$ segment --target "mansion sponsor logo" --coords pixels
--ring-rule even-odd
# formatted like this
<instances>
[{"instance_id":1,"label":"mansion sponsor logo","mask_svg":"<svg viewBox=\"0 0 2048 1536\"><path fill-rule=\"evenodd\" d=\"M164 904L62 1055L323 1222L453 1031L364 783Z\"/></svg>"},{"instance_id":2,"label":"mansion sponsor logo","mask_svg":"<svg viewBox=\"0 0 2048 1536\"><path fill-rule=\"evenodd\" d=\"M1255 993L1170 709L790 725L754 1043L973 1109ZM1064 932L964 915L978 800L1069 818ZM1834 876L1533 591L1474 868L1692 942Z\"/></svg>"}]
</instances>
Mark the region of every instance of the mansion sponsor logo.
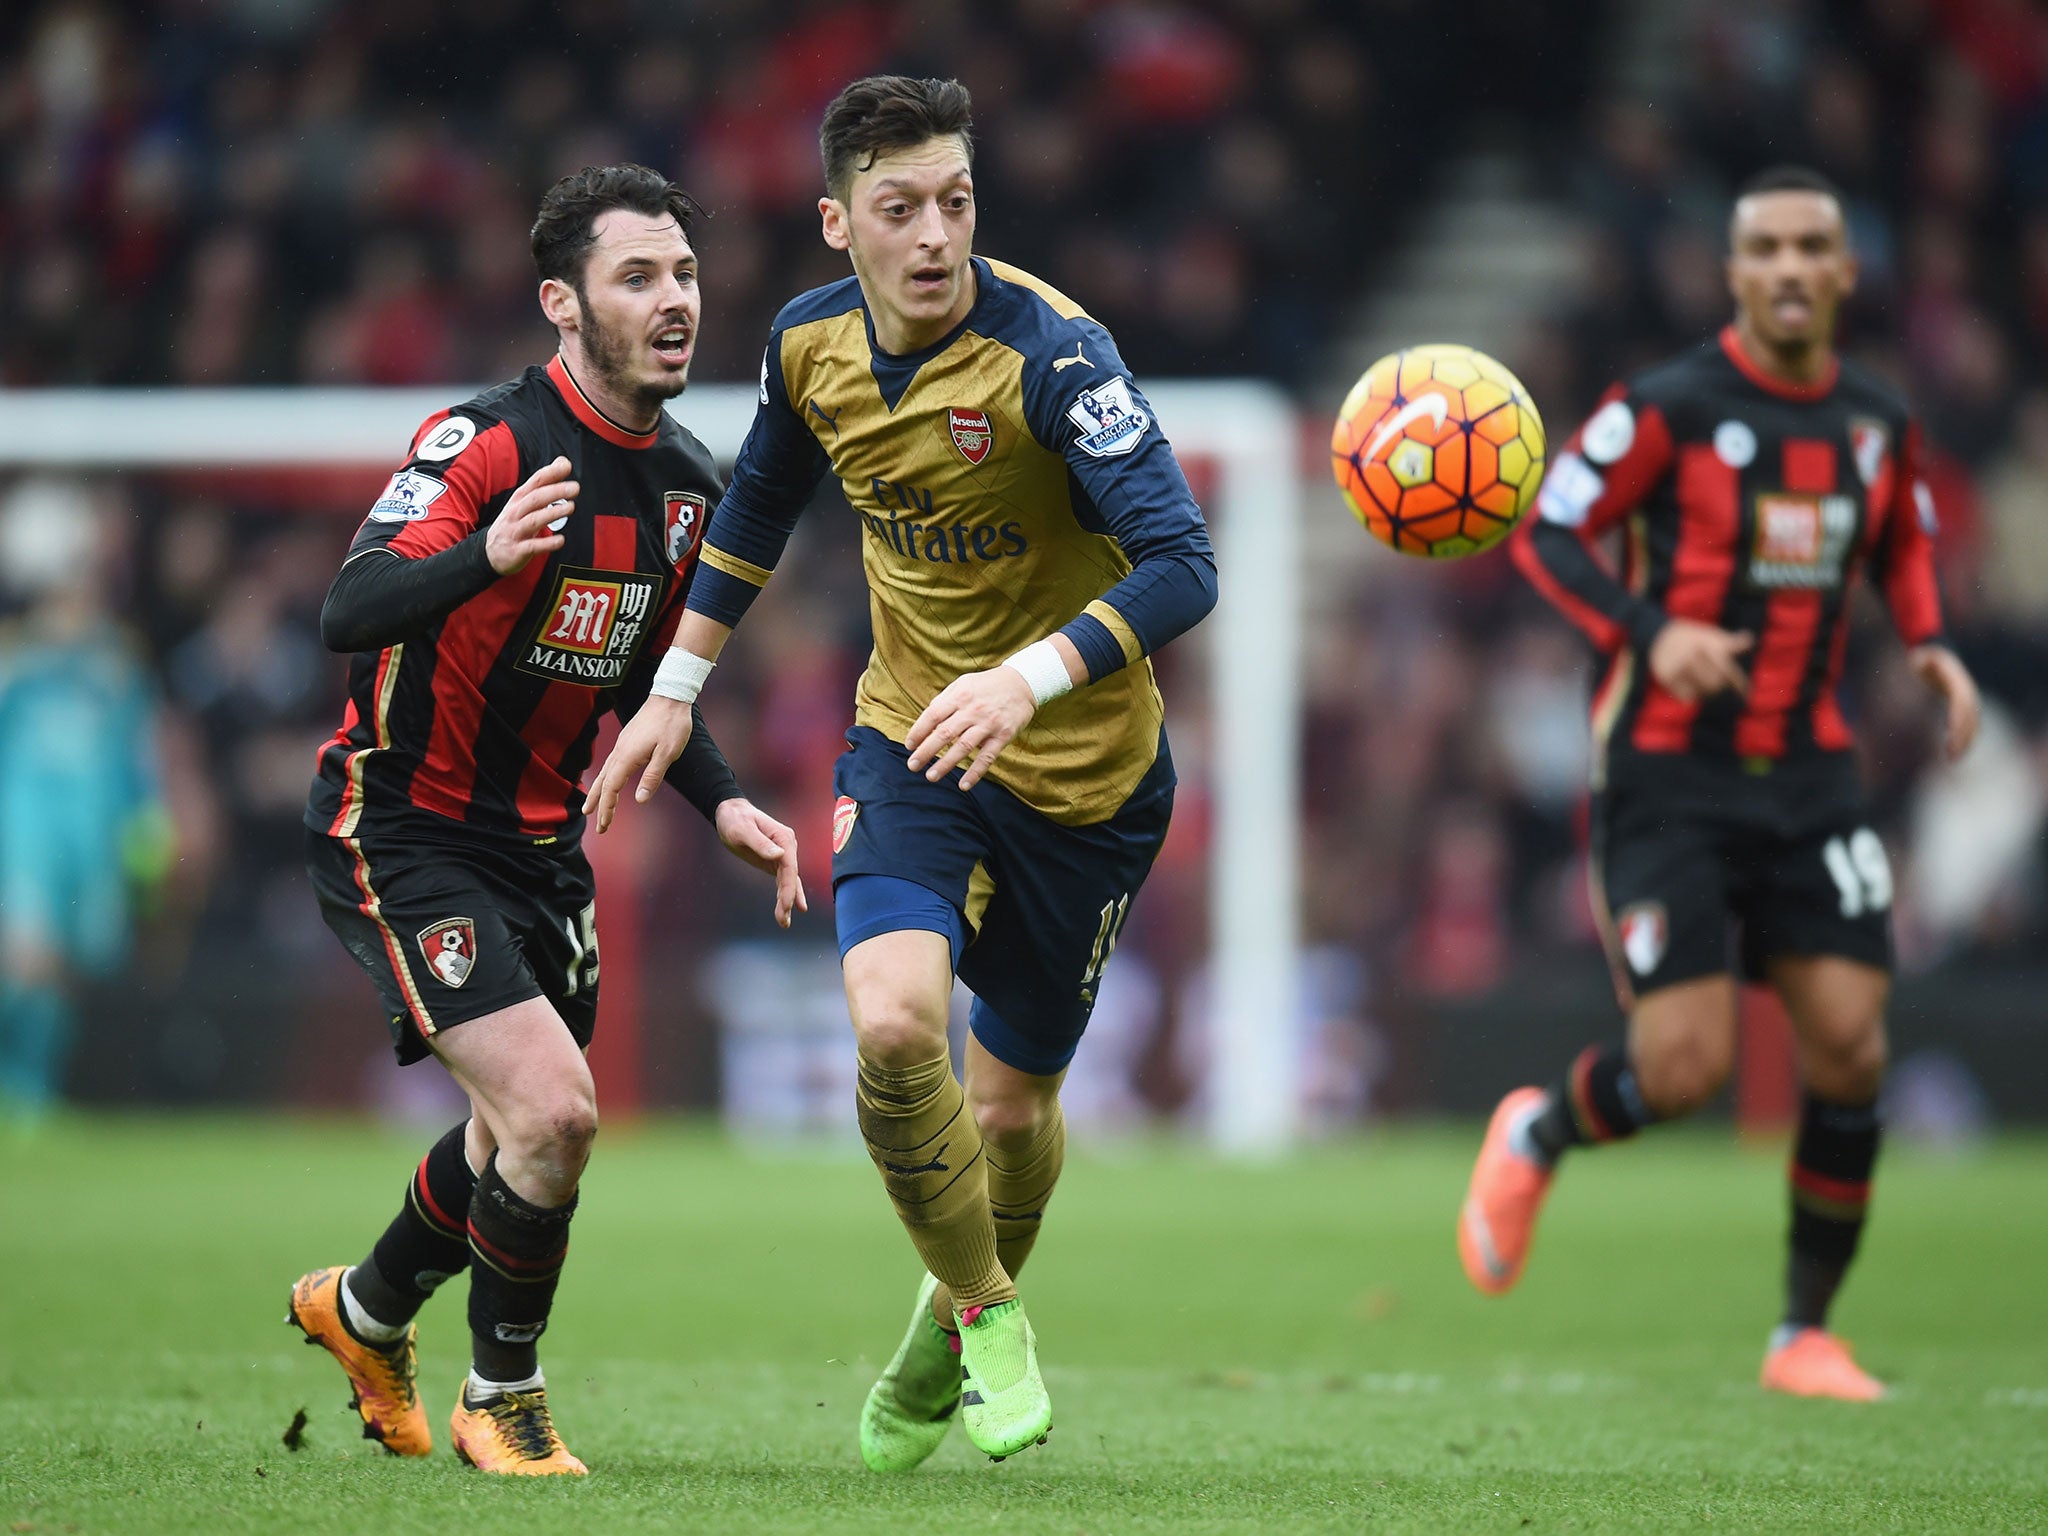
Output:
<instances>
[{"instance_id":1,"label":"mansion sponsor logo","mask_svg":"<svg viewBox=\"0 0 2048 1536\"><path fill-rule=\"evenodd\" d=\"M1748 571L1749 584L1760 589L1811 588L1818 589L1838 587L1859 523L1855 497L1838 494L1816 496L1787 493L1763 493L1756 497L1754 545Z\"/></svg>"},{"instance_id":2,"label":"mansion sponsor logo","mask_svg":"<svg viewBox=\"0 0 2048 1536\"><path fill-rule=\"evenodd\" d=\"M616 686L638 654L663 585L659 577L564 566L558 574L555 590L522 648L517 669L555 680L599 687Z\"/></svg>"}]
</instances>

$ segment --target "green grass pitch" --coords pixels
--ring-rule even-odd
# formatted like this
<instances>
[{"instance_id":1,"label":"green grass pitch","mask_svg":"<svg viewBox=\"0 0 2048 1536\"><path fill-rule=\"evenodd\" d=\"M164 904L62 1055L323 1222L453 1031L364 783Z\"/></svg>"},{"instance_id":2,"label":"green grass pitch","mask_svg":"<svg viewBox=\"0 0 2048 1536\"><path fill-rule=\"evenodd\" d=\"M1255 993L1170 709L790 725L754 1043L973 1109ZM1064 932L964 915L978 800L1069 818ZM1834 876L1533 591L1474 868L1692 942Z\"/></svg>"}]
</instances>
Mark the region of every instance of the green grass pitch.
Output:
<instances>
[{"instance_id":1,"label":"green grass pitch","mask_svg":"<svg viewBox=\"0 0 2048 1536\"><path fill-rule=\"evenodd\" d=\"M784 1532L993 1533L1731 1530L2043 1530L2048 1513L2048 1142L2019 1139L1965 1159L1897 1149L1883 1163L1871 1233L1836 1320L1897 1394L1876 1408L1767 1399L1752 1385L1781 1267L1783 1148L1743 1149L1707 1129L1579 1157L1555 1193L1527 1280L1505 1301L1472 1295L1456 1268L1452 1222L1478 1129L1409 1131L1318 1149L1274 1167L1232 1167L1176 1145L1076 1150L1026 1285L1057 1413L1050 1445L993 1467L956 1435L919 1474L880 1480L859 1466L854 1423L865 1388L899 1336L915 1265L866 1161L846 1153L742 1152L702 1129L608 1128L592 1168L546 1358L557 1417L592 1478L511 1484L466 1471L446 1450L446 1413L464 1365L461 1297L447 1293L424 1314L423 1380L439 1442L431 1461L397 1461L359 1438L339 1371L281 1324L289 1282L304 1268L357 1258L392 1209L425 1137L352 1126L196 1119L65 1120L0 1155L0 1523L12 1532ZM280 1439L299 1407L311 1421L297 1454Z\"/></svg>"}]
</instances>

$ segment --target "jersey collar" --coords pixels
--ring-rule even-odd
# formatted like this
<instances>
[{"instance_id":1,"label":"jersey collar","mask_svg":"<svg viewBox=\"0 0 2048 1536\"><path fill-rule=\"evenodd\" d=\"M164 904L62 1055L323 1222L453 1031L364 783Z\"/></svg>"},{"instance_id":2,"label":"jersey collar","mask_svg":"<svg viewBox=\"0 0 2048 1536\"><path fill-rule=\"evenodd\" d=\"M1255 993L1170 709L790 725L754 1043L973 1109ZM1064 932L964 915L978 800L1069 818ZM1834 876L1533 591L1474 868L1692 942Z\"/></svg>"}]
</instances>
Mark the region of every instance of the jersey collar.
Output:
<instances>
[{"instance_id":1,"label":"jersey collar","mask_svg":"<svg viewBox=\"0 0 2048 1536\"><path fill-rule=\"evenodd\" d=\"M626 449L647 449L656 445L660 431L659 421L654 430L646 433L632 432L607 418L585 395L568 369L562 356L558 353L547 364L546 373L572 414L584 425L606 441Z\"/></svg>"},{"instance_id":2,"label":"jersey collar","mask_svg":"<svg viewBox=\"0 0 2048 1536\"><path fill-rule=\"evenodd\" d=\"M1751 382L1768 393L1786 399L1798 401L1815 401L1826 397L1837 384L1840 368L1839 356L1831 355L1826 371L1820 379L1804 384L1782 379L1767 372L1744 351L1734 324L1722 328L1719 339L1722 350L1737 369Z\"/></svg>"}]
</instances>

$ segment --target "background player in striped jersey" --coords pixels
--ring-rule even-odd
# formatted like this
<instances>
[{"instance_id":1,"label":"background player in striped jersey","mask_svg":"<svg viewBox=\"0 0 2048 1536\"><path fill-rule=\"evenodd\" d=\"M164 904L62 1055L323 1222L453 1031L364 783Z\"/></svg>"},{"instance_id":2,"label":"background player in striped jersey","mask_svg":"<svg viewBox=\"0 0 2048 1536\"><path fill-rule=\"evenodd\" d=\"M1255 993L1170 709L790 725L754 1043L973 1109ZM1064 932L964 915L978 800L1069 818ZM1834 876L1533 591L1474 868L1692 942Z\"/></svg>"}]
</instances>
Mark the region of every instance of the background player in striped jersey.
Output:
<instances>
[{"instance_id":1,"label":"background player in striped jersey","mask_svg":"<svg viewBox=\"0 0 2048 1536\"><path fill-rule=\"evenodd\" d=\"M591 869L580 848L583 775L604 713L632 717L674 632L718 483L709 453L662 408L684 388L701 310L687 196L655 171L626 165L584 170L549 190L532 233L542 307L561 337L556 358L425 424L357 536L321 616L328 645L354 654L346 719L322 752L306 814L308 865L325 919L376 984L402 1063L436 1055L471 1098L472 1114L426 1153L397 1217L360 1264L313 1271L294 1285L289 1318L345 1366L368 1435L398 1454L426 1454L432 1438L414 1386L414 1315L437 1286L468 1266L473 1363L451 1423L458 1454L481 1469L520 1475L584 1472L552 1426L535 1346L549 1315L597 1119L594 1086L582 1054L595 1026L599 966ZM804 906L793 832L745 801L711 738L700 729L667 777L712 821L728 849L775 877L778 922Z\"/></svg>"},{"instance_id":2,"label":"background player in striped jersey","mask_svg":"<svg viewBox=\"0 0 2048 1536\"><path fill-rule=\"evenodd\" d=\"M1172 451L1108 334L1070 300L1023 272L970 254L975 222L968 93L956 82L880 76L851 84L828 109L821 131L824 240L849 255L856 276L798 297L778 315L764 360L759 405L669 660L677 702L653 701L623 734L590 796L602 829L624 787L643 799L690 733L689 700L777 560L799 515L829 468L860 520L875 644L835 783L835 910L858 1059L857 1111L866 1143L928 1272L902 1346L865 1402L860 1429L862 1456L876 1470L908 1470L936 1450L957 1409L975 1446L999 1458L1041 1439L1052 1415L1013 1278L1033 1244L1064 1155L1058 1092L1124 919L1164 837L1175 784L1149 654L1200 619L1215 602L1215 568L1205 527ZM974 992L964 1091L948 1060L946 1029L955 970Z\"/></svg>"},{"instance_id":3,"label":"background player in striped jersey","mask_svg":"<svg viewBox=\"0 0 2048 1536\"><path fill-rule=\"evenodd\" d=\"M1541 1203L1562 1153L1692 1111L1720 1089L1733 1063L1737 992L1728 968L1728 923L1740 922L1743 969L1777 989L1792 1019L1805 1094L1790 1174L1792 1213L1785 1313L1766 1350L1761 1384L1794 1394L1864 1400L1883 1394L1826 1326L1829 1306L1859 1242L1879 1138L1877 1099L1885 1062L1891 880L1884 849L1870 828L1837 695L1853 588L1866 575L1882 593L1915 672L1946 702L1948 753L1967 750L1979 716L1973 681L1943 642L1932 560L1935 511L1919 470L1919 430L1893 391L1833 351L1836 312L1856 281L1839 194L1817 174L1789 166L1756 177L1734 202L1727 269L1737 317L1714 341L1613 389L1552 466L1533 526L1513 545L1517 564L1608 658L1595 701L1594 891L1629 1023L1627 1044L1588 1048L1551 1089L1518 1088L1495 1110L1460 1218L1459 1251L1474 1286L1500 1294L1519 1279ZM1623 540L1619 575L1595 557L1595 541L1612 528Z\"/></svg>"}]
</instances>

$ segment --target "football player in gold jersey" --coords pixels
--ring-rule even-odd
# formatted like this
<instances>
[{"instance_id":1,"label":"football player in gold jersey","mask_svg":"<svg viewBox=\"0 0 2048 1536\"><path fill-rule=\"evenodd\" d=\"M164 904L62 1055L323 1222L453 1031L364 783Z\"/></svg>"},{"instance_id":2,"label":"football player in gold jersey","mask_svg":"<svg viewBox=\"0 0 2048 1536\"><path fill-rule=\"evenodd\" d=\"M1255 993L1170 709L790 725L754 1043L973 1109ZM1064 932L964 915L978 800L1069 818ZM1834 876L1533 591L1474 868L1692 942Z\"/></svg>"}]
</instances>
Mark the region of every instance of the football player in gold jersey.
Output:
<instances>
[{"instance_id":1,"label":"football player in gold jersey","mask_svg":"<svg viewBox=\"0 0 2048 1536\"><path fill-rule=\"evenodd\" d=\"M694 698L826 472L835 473L861 529L875 643L835 779L834 904L858 1059L857 1116L869 1150L927 1271L908 1334L862 1411L861 1453L875 1470L909 1470L937 1449L957 1409L975 1446L999 1459L1043 1439L1052 1415L1014 1278L1031 1248L1064 1155L1059 1090L1126 916L1165 835L1175 781L1148 654L1200 620L1215 603L1215 567L1207 531L1171 448L1108 333L1071 300L1025 273L971 254L975 215L969 94L957 82L886 76L855 81L828 108L821 130L823 239L850 257L855 276L798 297L777 316L764 359L757 414L705 541L699 576L652 699L622 735L589 797L602 830L628 787L643 802L687 741ZM964 1088L947 1057L948 1004L956 972L974 993Z\"/></svg>"}]
</instances>

